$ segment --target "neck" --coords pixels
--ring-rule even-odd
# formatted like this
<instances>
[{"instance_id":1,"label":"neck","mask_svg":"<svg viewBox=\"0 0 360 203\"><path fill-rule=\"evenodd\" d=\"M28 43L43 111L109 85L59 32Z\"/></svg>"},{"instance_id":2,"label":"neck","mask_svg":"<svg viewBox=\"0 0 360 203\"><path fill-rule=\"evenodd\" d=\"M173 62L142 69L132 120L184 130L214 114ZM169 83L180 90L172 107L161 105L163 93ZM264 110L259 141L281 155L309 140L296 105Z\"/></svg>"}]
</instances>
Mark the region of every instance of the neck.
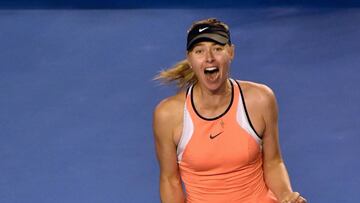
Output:
<instances>
[{"instance_id":1,"label":"neck","mask_svg":"<svg viewBox=\"0 0 360 203\"><path fill-rule=\"evenodd\" d=\"M195 103L196 103L200 106L205 109L215 109L220 107L220 109L223 105L227 106L230 101L232 92L231 85L229 80L226 80L223 85L219 86L221 87L214 91L209 90L205 88L201 87L201 85L196 85L194 88Z\"/></svg>"}]
</instances>

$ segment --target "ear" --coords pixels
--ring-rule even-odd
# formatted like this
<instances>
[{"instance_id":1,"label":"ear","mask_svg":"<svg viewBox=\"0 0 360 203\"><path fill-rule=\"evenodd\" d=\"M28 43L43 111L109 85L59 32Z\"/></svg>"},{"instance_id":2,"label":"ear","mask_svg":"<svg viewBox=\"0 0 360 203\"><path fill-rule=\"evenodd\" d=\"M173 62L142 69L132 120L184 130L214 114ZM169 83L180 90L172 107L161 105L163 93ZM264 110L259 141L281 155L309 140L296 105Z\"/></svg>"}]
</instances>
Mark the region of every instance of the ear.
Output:
<instances>
[{"instance_id":1,"label":"ear","mask_svg":"<svg viewBox=\"0 0 360 203\"><path fill-rule=\"evenodd\" d=\"M190 52L188 50L186 53L186 59L188 63L190 68L192 69L192 66L189 61L191 60L189 60L189 56Z\"/></svg>"},{"instance_id":2,"label":"ear","mask_svg":"<svg viewBox=\"0 0 360 203\"><path fill-rule=\"evenodd\" d=\"M232 61L235 55L235 45L231 44L229 47L229 49L230 61Z\"/></svg>"}]
</instances>

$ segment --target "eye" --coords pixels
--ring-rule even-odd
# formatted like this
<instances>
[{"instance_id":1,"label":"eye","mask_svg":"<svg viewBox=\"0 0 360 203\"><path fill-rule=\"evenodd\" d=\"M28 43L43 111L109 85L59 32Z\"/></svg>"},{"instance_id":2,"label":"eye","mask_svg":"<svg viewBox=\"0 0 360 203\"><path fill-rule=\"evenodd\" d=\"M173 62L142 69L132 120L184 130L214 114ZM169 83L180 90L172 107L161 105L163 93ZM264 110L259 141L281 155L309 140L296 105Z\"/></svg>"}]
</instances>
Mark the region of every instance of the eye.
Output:
<instances>
[{"instance_id":1,"label":"eye","mask_svg":"<svg viewBox=\"0 0 360 203\"><path fill-rule=\"evenodd\" d=\"M194 49L194 53L196 54L200 54L203 53L203 50L198 48L199 49Z\"/></svg>"},{"instance_id":2,"label":"eye","mask_svg":"<svg viewBox=\"0 0 360 203\"><path fill-rule=\"evenodd\" d=\"M223 50L224 48L221 46L215 46L214 49L216 52L219 52Z\"/></svg>"}]
</instances>

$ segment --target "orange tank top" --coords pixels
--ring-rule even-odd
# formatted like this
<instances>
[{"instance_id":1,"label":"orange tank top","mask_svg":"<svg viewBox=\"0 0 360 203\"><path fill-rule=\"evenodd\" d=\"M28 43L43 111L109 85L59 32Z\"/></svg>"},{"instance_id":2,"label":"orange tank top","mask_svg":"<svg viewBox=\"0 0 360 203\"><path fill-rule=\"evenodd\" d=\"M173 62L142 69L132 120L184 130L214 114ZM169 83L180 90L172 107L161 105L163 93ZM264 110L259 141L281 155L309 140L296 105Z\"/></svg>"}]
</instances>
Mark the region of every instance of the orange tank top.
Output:
<instances>
[{"instance_id":1,"label":"orange tank top","mask_svg":"<svg viewBox=\"0 0 360 203\"><path fill-rule=\"evenodd\" d=\"M177 149L178 162L181 178L185 187L187 203L278 203L273 194L267 187L264 181L263 173L262 148L262 141L252 126L247 113L240 85L237 81L230 79L232 92L231 101L228 107L224 113L212 119L202 117L196 110L193 101L193 94L192 87L189 88L186 99L184 111L183 131Z\"/></svg>"}]
</instances>

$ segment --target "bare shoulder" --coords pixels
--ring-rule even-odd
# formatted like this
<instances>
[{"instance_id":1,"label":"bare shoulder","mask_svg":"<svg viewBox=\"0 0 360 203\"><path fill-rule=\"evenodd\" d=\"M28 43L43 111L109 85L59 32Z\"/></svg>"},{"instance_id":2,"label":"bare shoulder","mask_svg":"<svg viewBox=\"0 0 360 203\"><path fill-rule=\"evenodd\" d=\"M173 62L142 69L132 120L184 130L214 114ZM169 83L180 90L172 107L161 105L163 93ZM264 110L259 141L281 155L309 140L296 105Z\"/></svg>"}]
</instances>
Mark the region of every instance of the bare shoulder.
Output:
<instances>
[{"instance_id":1,"label":"bare shoulder","mask_svg":"<svg viewBox=\"0 0 360 203\"><path fill-rule=\"evenodd\" d=\"M262 84L253 82L245 81L239 81L243 92L246 105L248 111L252 119L255 126L258 125L258 133L263 133L265 125L269 125L269 122L277 121L278 114L278 110L277 103L275 95L273 91L269 86ZM261 120L266 121L263 126ZM260 119L260 122L255 122Z\"/></svg>"},{"instance_id":2,"label":"bare shoulder","mask_svg":"<svg viewBox=\"0 0 360 203\"><path fill-rule=\"evenodd\" d=\"M174 119L180 113L182 114L185 101L185 92L181 92L173 96L163 99L156 107L154 111L154 116L155 118L164 119L168 119L170 118Z\"/></svg>"},{"instance_id":3,"label":"bare shoulder","mask_svg":"<svg viewBox=\"0 0 360 203\"><path fill-rule=\"evenodd\" d=\"M239 82L243 92L245 99L251 101L251 102L255 102L259 105L263 106L264 104L265 106L272 105L276 100L275 95L272 89L268 86L264 84L248 81L237 81Z\"/></svg>"},{"instance_id":4,"label":"bare shoulder","mask_svg":"<svg viewBox=\"0 0 360 203\"><path fill-rule=\"evenodd\" d=\"M185 96L186 98L185 92L180 92L180 93L162 100L156 107L154 111L153 118L153 128L155 137L159 139L166 139L170 138L172 140L176 143L176 139L180 128L182 126L184 106L185 102Z\"/></svg>"}]
</instances>

